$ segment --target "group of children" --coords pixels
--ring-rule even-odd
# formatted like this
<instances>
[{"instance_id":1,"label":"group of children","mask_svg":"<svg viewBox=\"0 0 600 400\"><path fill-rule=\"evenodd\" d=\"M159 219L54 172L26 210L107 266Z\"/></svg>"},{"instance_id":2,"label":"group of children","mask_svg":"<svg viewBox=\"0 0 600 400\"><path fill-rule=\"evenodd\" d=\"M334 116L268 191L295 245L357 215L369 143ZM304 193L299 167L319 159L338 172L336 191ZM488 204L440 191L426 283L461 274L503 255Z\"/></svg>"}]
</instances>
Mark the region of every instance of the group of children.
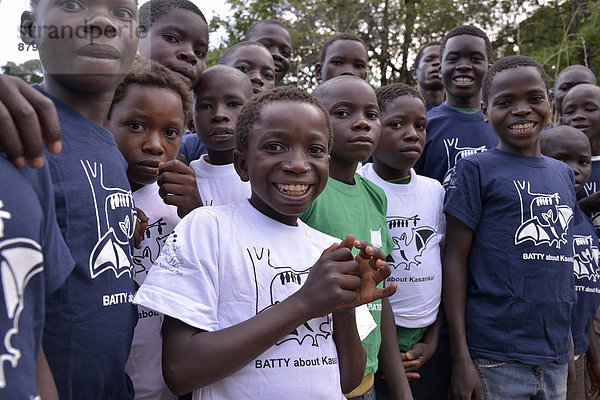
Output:
<instances>
[{"instance_id":1,"label":"group of children","mask_svg":"<svg viewBox=\"0 0 600 400\"><path fill-rule=\"evenodd\" d=\"M290 69L292 38L282 22L270 19L252 25L244 41L225 50L217 65L205 70L209 26L202 12L189 0L150 0L138 9L136 0L33 1L22 17L22 40L39 46L45 81L31 87L15 78L0 76L0 177L0 273L6 317L0 318L0 394L2 398L119 399L278 399L448 399L581 399L600 396L600 356L594 319L600 300L600 274L597 229L600 225L597 185L600 181L600 89L591 70L579 65L566 68L554 82L554 104L561 124L546 130L552 109L548 79L541 65L526 56L508 56L493 63L493 50L487 35L475 26L460 26L418 51L413 72L418 88L396 83L375 89L367 82L368 48L358 37L344 32L325 41L315 71L321 84L311 93L289 86L275 87ZM62 36L51 35L49 27L62 27ZM88 34L83 37L64 34L78 29Z\"/></svg>"}]
</instances>

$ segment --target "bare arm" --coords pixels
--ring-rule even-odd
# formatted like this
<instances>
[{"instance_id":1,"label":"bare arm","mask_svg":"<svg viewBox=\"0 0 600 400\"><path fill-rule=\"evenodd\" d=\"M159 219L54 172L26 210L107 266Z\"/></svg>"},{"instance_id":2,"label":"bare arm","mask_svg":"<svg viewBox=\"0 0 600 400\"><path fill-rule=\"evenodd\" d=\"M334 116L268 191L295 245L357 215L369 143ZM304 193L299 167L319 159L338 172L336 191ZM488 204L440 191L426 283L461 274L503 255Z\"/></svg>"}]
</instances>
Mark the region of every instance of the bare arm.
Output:
<instances>
[{"instance_id":1,"label":"bare arm","mask_svg":"<svg viewBox=\"0 0 600 400\"><path fill-rule=\"evenodd\" d=\"M379 355L380 366L386 379L390 392L390 399L413 399L408 381L402 361L402 357L399 349L395 322L392 309L388 299L382 299L381 330L382 340Z\"/></svg>"},{"instance_id":2,"label":"bare arm","mask_svg":"<svg viewBox=\"0 0 600 400\"><path fill-rule=\"evenodd\" d=\"M452 361L452 376L451 387L453 399L470 400L474 394L477 400L484 400L482 383L478 373L471 359L466 340L465 321L465 312L467 288L467 262L474 232L461 221L451 215L447 215L447 221L445 251L443 262L443 301L449 329Z\"/></svg>"},{"instance_id":3,"label":"bare arm","mask_svg":"<svg viewBox=\"0 0 600 400\"><path fill-rule=\"evenodd\" d=\"M343 393L348 393L358 386L363 378L366 364L366 353L361 343L356 324L355 308L337 311L333 315L333 337L335 342L338 355L341 383L341 389Z\"/></svg>"},{"instance_id":4,"label":"bare arm","mask_svg":"<svg viewBox=\"0 0 600 400\"><path fill-rule=\"evenodd\" d=\"M403 356L403 363L408 376L412 379L418 379L420 378L419 374L415 372L421 368L432 357L436 350L442 323L443 312L440 306L436 320L427 330L421 341L417 343L408 351Z\"/></svg>"},{"instance_id":5,"label":"bare arm","mask_svg":"<svg viewBox=\"0 0 600 400\"><path fill-rule=\"evenodd\" d=\"M58 400L59 398L57 390L53 376L44 353L43 348L40 349L36 366L36 383L38 392L42 400Z\"/></svg>"}]
</instances>

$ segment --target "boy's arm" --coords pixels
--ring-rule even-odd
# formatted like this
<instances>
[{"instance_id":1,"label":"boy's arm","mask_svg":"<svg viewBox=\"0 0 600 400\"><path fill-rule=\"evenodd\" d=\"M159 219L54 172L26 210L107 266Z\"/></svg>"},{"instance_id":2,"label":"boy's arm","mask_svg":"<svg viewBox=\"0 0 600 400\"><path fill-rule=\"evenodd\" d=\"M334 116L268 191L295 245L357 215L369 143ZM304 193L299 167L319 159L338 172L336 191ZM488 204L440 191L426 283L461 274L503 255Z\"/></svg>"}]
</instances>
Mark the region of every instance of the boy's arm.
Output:
<instances>
[{"instance_id":1,"label":"boy's arm","mask_svg":"<svg viewBox=\"0 0 600 400\"><path fill-rule=\"evenodd\" d=\"M366 365L366 353L360 339L356 325L356 317L354 308L339 310L333 313L333 336L336 346L338 356L341 385L341 389L343 393L348 393L361 384Z\"/></svg>"},{"instance_id":2,"label":"boy's arm","mask_svg":"<svg viewBox=\"0 0 600 400\"><path fill-rule=\"evenodd\" d=\"M177 207L178 216L182 218L196 208L202 206L202 200L199 193L194 171L182 162L176 159L163 163L159 167L159 176L157 182L159 186L159 194L165 203Z\"/></svg>"},{"instance_id":3,"label":"boy's arm","mask_svg":"<svg viewBox=\"0 0 600 400\"><path fill-rule=\"evenodd\" d=\"M381 327L381 345L379 353L379 361L388 386L390 391L390 399L394 400L401 399L413 399L404 366L402 364L402 356L399 349L395 322L392 309L388 299L384 298L382 302Z\"/></svg>"},{"instance_id":4,"label":"boy's arm","mask_svg":"<svg viewBox=\"0 0 600 400\"><path fill-rule=\"evenodd\" d=\"M586 399L600 400L600 344L598 335L595 330L595 320L592 324L588 333L590 341L590 345L586 354L587 359L586 362L586 367L590 380L591 386L586 396Z\"/></svg>"},{"instance_id":5,"label":"boy's arm","mask_svg":"<svg viewBox=\"0 0 600 400\"><path fill-rule=\"evenodd\" d=\"M0 74L0 151L4 151L15 166L20 167L27 161L32 168L40 168L43 164L44 142L51 153L56 154L61 151L61 131L58 116L54 105L51 100L19 78L11 76Z\"/></svg>"},{"instance_id":6,"label":"boy's arm","mask_svg":"<svg viewBox=\"0 0 600 400\"><path fill-rule=\"evenodd\" d=\"M474 394L477 400L483 400L484 396L481 380L471 358L466 340L465 323L465 312L467 288L467 262L473 238L473 231L461 221L451 215L447 214L447 222L445 248L443 263L443 301L449 329L452 361L452 376L451 387L453 399L462 400L470 400Z\"/></svg>"},{"instance_id":7,"label":"boy's arm","mask_svg":"<svg viewBox=\"0 0 600 400\"><path fill-rule=\"evenodd\" d=\"M40 348L36 365L36 382L37 390L39 394L41 399L46 400L58 400L59 398L57 390L54 379L46 358L43 348Z\"/></svg>"},{"instance_id":8,"label":"boy's arm","mask_svg":"<svg viewBox=\"0 0 600 400\"><path fill-rule=\"evenodd\" d=\"M229 376L270 348L277 340L283 337L308 320L328 314L339 309L346 309L392 294L394 290L376 288L375 286L390 274L389 265L380 266L377 262L367 258L367 254L373 254L373 246L368 246L349 235L342 244L335 244L326 250L312 268L304 285L295 293L283 301L247 320L231 327L212 332L203 331L166 316L163 326L163 375L168 386L176 394L184 394L199 387L207 385ZM352 244L359 248L362 260L356 260L348 249Z\"/></svg>"},{"instance_id":9,"label":"boy's arm","mask_svg":"<svg viewBox=\"0 0 600 400\"><path fill-rule=\"evenodd\" d=\"M587 215L591 217L592 213L600 212L600 192L595 192L590 195L579 200L578 203L581 210Z\"/></svg>"},{"instance_id":10,"label":"boy's arm","mask_svg":"<svg viewBox=\"0 0 600 400\"><path fill-rule=\"evenodd\" d=\"M421 368L433 355L437 347L443 317L442 306L440 306L436 320L427 330L421 341L417 343L408 351L403 356L403 363L406 371L419 375L414 372ZM415 378L419 378L417 375Z\"/></svg>"}]
</instances>

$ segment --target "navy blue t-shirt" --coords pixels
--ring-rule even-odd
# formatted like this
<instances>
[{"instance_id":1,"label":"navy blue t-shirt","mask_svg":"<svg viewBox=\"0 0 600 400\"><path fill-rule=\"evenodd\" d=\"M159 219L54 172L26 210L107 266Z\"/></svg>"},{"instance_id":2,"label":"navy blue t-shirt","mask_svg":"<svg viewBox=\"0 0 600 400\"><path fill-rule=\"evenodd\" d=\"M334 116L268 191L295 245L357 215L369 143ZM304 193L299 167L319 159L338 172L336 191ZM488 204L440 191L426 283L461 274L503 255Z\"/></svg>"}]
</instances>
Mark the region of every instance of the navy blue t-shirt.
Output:
<instances>
[{"instance_id":1,"label":"navy blue t-shirt","mask_svg":"<svg viewBox=\"0 0 600 400\"><path fill-rule=\"evenodd\" d=\"M200 159L201 156L207 152L205 147L203 143L198 138L197 134L189 132L185 132L187 133L183 136L179 152L185 156L188 164L192 161Z\"/></svg>"},{"instance_id":2,"label":"navy blue t-shirt","mask_svg":"<svg viewBox=\"0 0 600 400\"><path fill-rule=\"evenodd\" d=\"M34 86L52 99L56 107L62 129L63 151L57 155L46 153L54 187L57 221L76 265L66 282L47 302L47 317L43 345L54 376L61 400L84 399L128 399L133 397L133 387L125 372L125 365L129 352L137 316L136 307L132 305L134 286L131 252L136 215L131 191L126 174L127 165L110 132L93 123L71 108Z\"/></svg>"},{"instance_id":3,"label":"navy blue t-shirt","mask_svg":"<svg viewBox=\"0 0 600 400\"><path fill-rule=\"evenodd\" d=\"M573 172L565 163L546 157L528 157L493 149L458 161L455 176L450 180L445 202L444 211L465 223L474 233L468 258L465 321L467 341L472 357L506 361L516 360L526 364L567 363L569 356L571 311L576 299L573 274L573 211L576 203Z\"/></svg>"},{"instance_id":4,"label":"navy blue t-shirt","mask_svg":"<svg viewBox=\"0 0 600 400\"><path fill-rule=\"evenodd\" d=\"M592 160L592 169L591 174L588 180L582 189L577 193L577 197L579 200L583 198L587 197L596 192L600 190L600 160ZM596 230L596 234L600 237L600 213L592 213L591 218L593 224Z\"/></svg>"},{"instance_id":5,"label":"navy blue t-shirt","mask_svg":"<svg viewBox=\"0 0 600 400\"><path fill-rule=\"evenodd\" d=\"M597 309L600 304L600 275L599 260L600 254L596 232L589 217L582 212L577 205L574 216L573 243L575 288L578 296L572 315L572 330L575 355L581 354L587 351L589 344L588 332L592 324Z\"/></svg>"},{"instance_id":6,"label":"navy blue t-shirt","mask_svg":"<svg viewBox=\"0 0 600 400\"><path fill-rule=\"evenodd\" d=\"M54 213L54 202L49 172L46 166L36 171L26 167L17 170L6 158L0 155L0 328L0 399L32 399L37 396L36 383L36 364L42 338L45 308L45 297L58 289L72 270L73 263L57 225Z\"/></svg>"},{"instance_id":7,"label":"navy blue t-shirt","mask_svg":"<svg viewBox=\"0 0 600 400\"><path fill-rule=\"evenodd\" d=\"M498 143L498 138L489 125L484 122L481 111L473 114L468 114L460 112L442 104L427 112L427 138L423 153L414 167L416 173L438 180L447 189L448 182L455 168L457 161L464 157L496 147Z\"/></svg>"}]
</instances>

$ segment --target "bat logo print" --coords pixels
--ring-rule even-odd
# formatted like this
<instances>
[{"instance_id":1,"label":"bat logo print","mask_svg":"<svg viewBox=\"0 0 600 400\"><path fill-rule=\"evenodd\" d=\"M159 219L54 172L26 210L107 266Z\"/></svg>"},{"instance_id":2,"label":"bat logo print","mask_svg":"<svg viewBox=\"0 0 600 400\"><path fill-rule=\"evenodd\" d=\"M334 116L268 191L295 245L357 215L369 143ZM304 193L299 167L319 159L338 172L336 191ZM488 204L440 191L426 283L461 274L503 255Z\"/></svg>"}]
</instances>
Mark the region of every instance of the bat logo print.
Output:
<instances>
[{"instance_id":1,"label":"bat logo print","mask_svg":"<svg viewBox=\"0 0 600 400\"><path fill-rule=\"evenodd\" d=\"M574 262L573 266L575 275L577 279L587 278L591 281L596 282L600 277L598 262L600 258L600 252L592 236L588 236L574 235L573 242L573 246Z\"/></svg>"},{"instance_id":2,"label":"bat logo print","mask_svg":"<svg viewBox=\"0 0 600 400\"><path fill-rule=\"evenodd\" d=\"M387 218L387 222L394 246L393 251L395 255L393 267L395 268L402 267L406 270L411 270L411 268L421 264L420 259L426 249L428 242L436 236L437 232L432 228L428 226L418 226L419 217L416 215L411 217L392 216Z\"/></svg>"},{"instance_id":3,"label":"bat logo print","mask_svg":"<svg viewBox=\"0 0 600 400\"><path fill-rule=\"evenodd\" d=\"M443 141L446 149L447 161L447 171L444 177L442 184L444 188L447 188L454 173L456 165L460 159L470 156L470 155L483 152L487 150L487 146L471 147L459 147L458 143L459 139L457 138L450 138Z\"/></svg>"}]
</instances>

